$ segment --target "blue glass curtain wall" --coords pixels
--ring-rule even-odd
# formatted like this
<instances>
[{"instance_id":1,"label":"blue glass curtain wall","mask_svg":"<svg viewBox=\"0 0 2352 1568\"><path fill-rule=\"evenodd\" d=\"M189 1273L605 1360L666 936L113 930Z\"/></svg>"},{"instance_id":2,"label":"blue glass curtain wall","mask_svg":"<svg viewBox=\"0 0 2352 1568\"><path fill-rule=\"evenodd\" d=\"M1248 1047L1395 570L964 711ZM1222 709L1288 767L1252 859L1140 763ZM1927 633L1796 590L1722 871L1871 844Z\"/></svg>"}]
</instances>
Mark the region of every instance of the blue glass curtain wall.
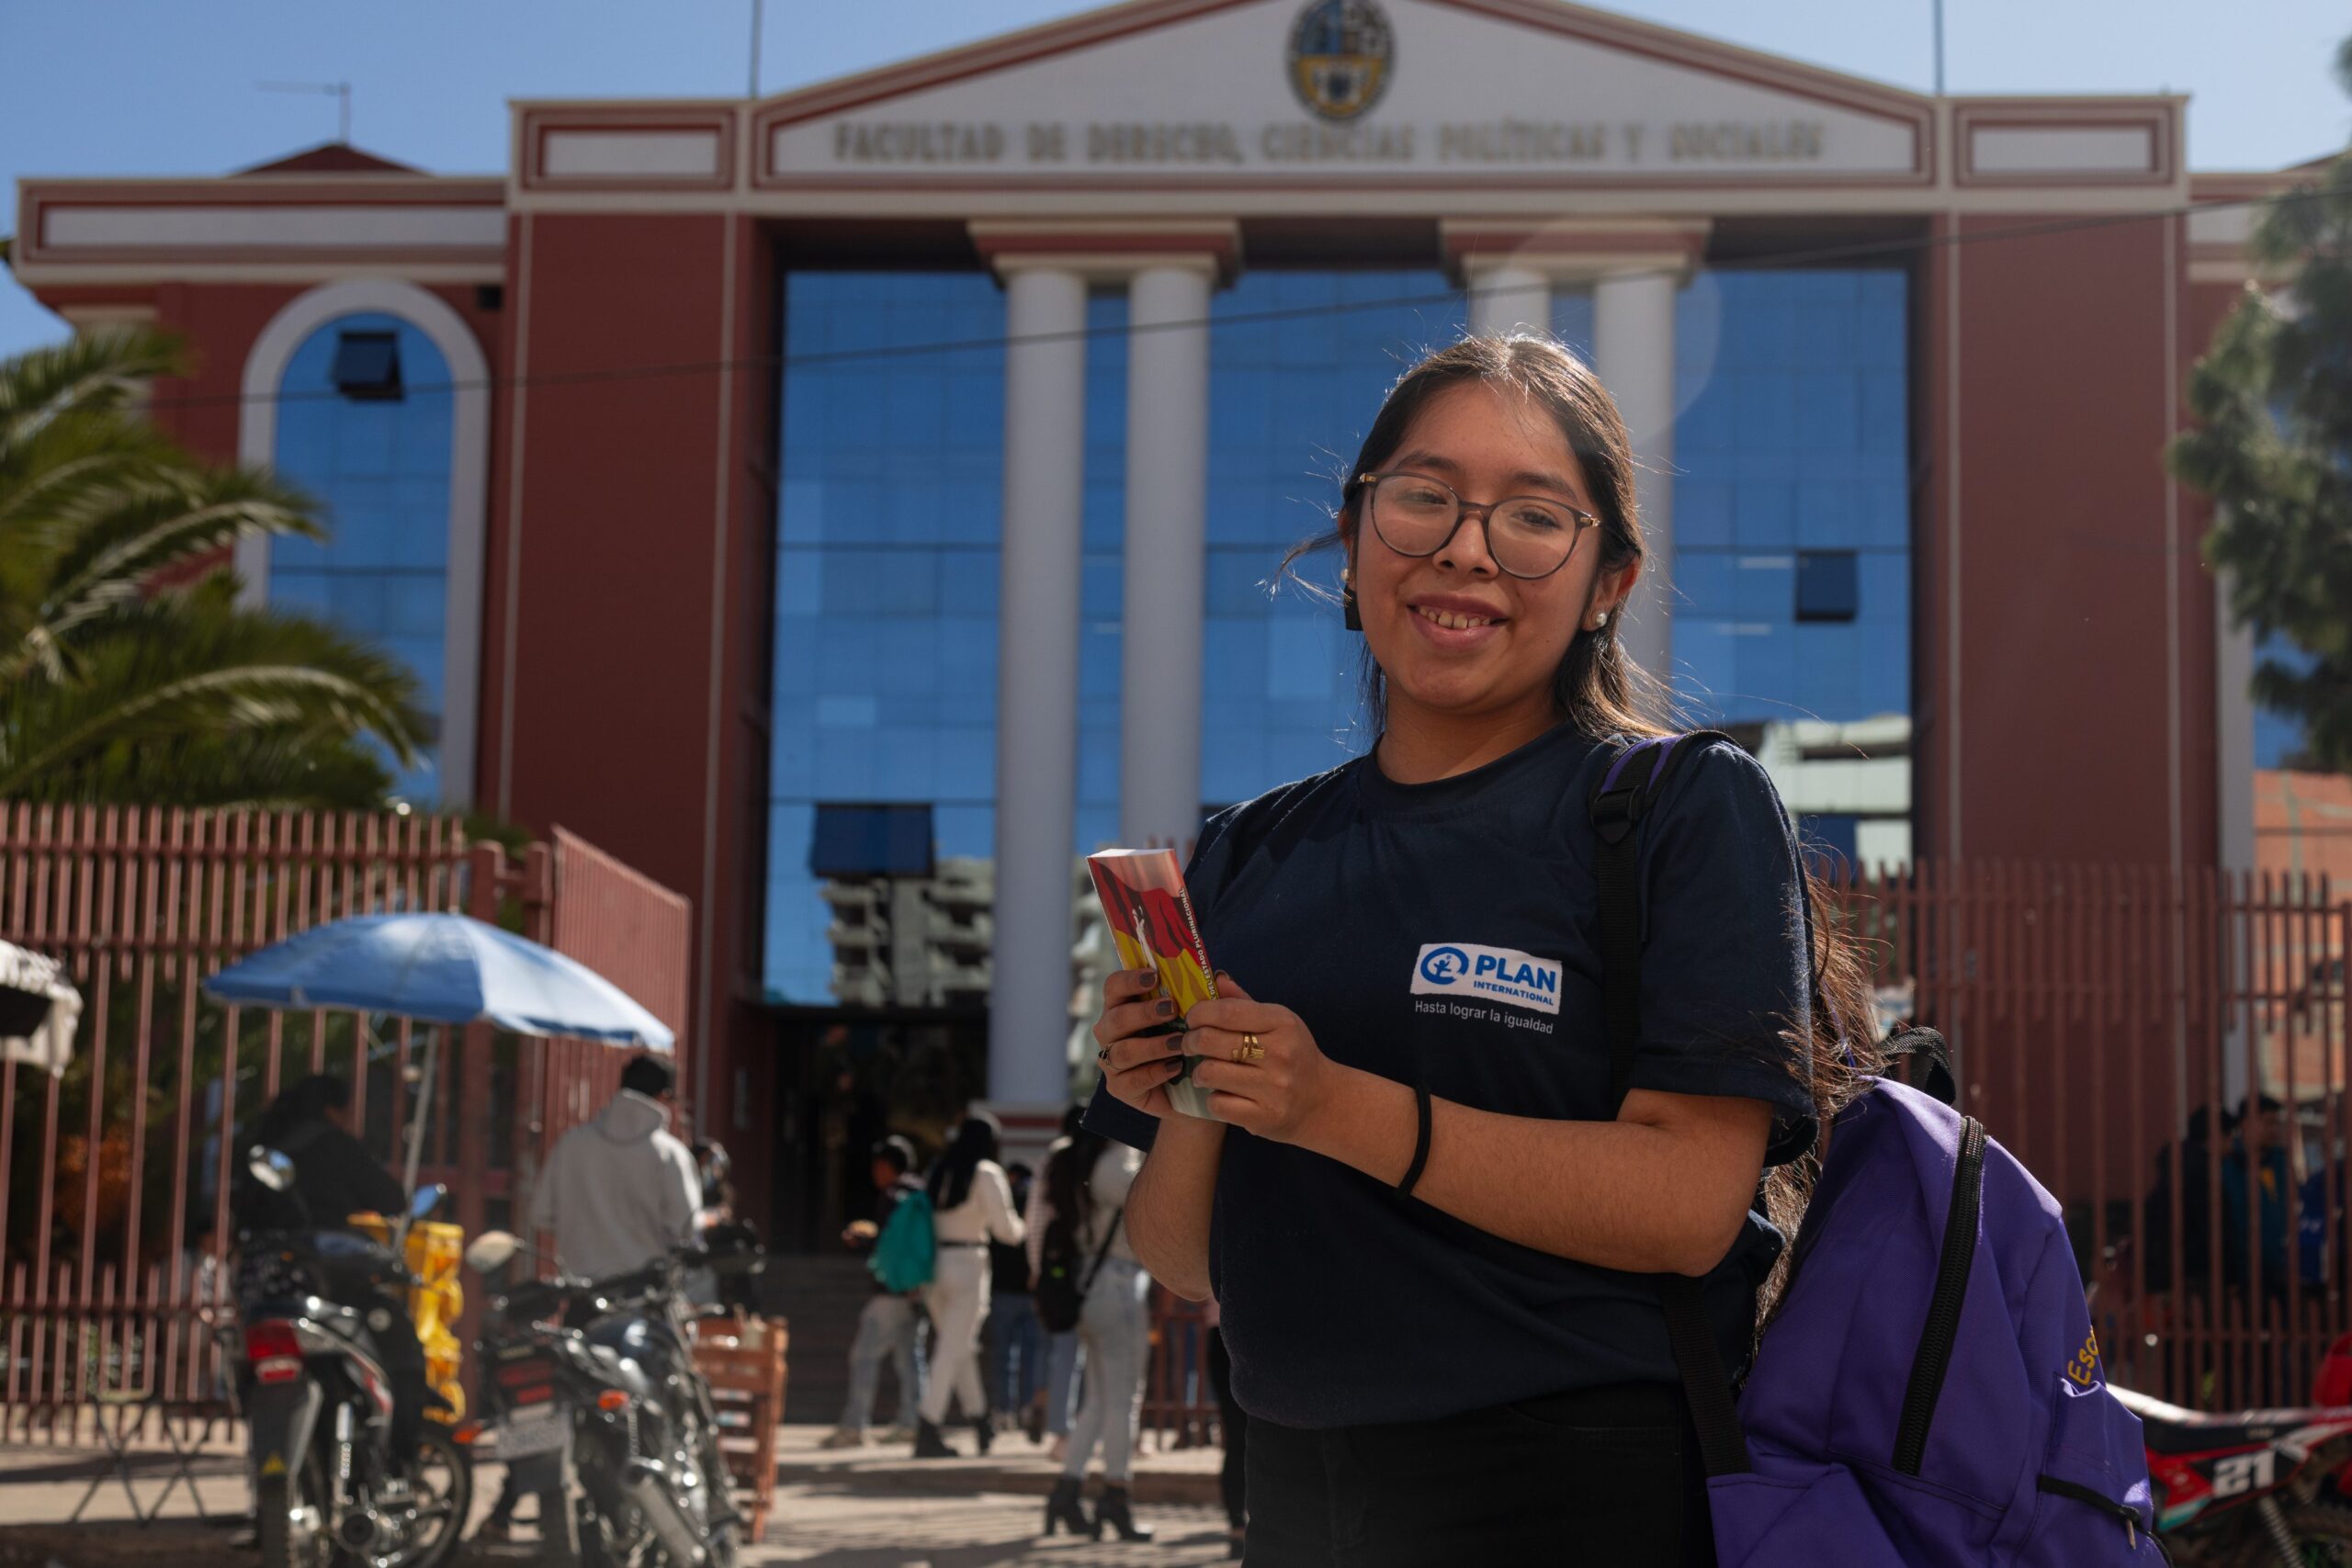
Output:
<instances>
[{"instance_id":1,"label":"blue glass curtain wall","mask_svg":"<svg viewBox=\"0 0 2352 1568\"><path fill-rule=\"evenodd\" d=\"M1820 718L1837 721L1908 713L1911 653L1905 275L1888 270L1703 273L1681 294L1678 309L1674 525L1675 693L1696 721L1713 723ZM1851 551L1854 583L1851 619L1798 619L1799 556Z\"/></svg>"}]
</instances>

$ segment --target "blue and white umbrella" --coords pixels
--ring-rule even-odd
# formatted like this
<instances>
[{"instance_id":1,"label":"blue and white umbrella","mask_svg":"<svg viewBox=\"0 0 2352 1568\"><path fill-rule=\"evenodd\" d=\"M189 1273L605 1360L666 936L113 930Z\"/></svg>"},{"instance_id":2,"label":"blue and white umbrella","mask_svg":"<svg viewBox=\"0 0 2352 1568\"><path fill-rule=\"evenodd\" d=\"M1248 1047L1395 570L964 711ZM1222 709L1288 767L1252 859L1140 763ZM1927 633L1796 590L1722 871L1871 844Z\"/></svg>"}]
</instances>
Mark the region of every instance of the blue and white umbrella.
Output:
<instances>
[{"instance_id":1,"label":"blue and white umbrella","mask_svg":"<svg viewBox=\"0 0 2352 1568\"><path fill-rule=\"evenodd\" d=\"M224 968L205 984L208 992L221 1001L288 1009L334 1008L390 1014L456 1025L483 1021L525 1033L573 1036L668 1052L674 1044L673 1032L602 975L547 947L459 913L404 913L351 917L296 934Z\"/></svg>"},{"instance_id":2,"label":"blue and white umbrella","mask_svg":"<svg viewBox=\"0 0 2352 1568\"><path fill-rule=\"evenodd\" d=\"M461 914L424 912L350 917L300 932L228 966L205 982L206 992L222 1002L282 1009L334 1009L396 1015L453 1026L482 1022L534 1035L564 1035L671 1052L674 1032L603 976L551 949ZM404 1183L413 1192L422 1147L423 1114L411 1122ZM431 1104L438 1032L427 1040L420 1104Z\"/></svg>"}]
</instances>

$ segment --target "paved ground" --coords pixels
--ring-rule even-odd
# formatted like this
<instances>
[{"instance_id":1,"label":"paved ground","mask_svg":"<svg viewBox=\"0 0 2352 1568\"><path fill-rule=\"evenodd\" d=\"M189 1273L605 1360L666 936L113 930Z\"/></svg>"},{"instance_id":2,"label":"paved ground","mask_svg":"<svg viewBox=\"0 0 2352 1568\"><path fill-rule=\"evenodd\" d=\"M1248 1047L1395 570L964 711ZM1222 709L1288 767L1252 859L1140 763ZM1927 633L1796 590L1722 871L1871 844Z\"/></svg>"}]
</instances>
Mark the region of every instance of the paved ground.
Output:
<instances>
[{"instance_id":1,"label":"paved ground","mask_svg":"<svg viewBox=\"0 0 2352 1568\"><path fill-rule=\"evenodd\" d=\"M763 1541L744 1558L747 1564L822 1564L829 1568L981 1568L1029 1564L1078 1568L1188 1568L1227 1561L1222 1512L1213 1503L1217 1454L1212 1450L1146 1456L1135 1477L1139 1517L1159 1529L1159 1540L1132 1546L1037 1537L1044 1495L1056 1472L1043 1454L1018 1437L1000 1441L992 1457L915 1465L903 1446L835 1452L817 1449L821 1427L782 1428L777 1494ZM104 1460L91 1450L0 1446L0 1568L124 1568L166 1559L170 1568L251 1568L254 1559L227 1545L227 1530L198 1523L184 1487L174 1492L163 1519L144 1530L132 1526L121 1488L109 1480L77 1527L63 1524ZM236 1452L216 1446L196 1466L206 1507L225 1516L242 1512L246 1500ZM171 1472L167 1455L141 1453L135 1483L142 1506L152 1505ZM460 1562L469 1568L519 1568L532 1554L518 1547L469 1549ZM485 1511L498 1486L495 1466L477 1476L477 1510Z\"/></svg>"}]
</instances>

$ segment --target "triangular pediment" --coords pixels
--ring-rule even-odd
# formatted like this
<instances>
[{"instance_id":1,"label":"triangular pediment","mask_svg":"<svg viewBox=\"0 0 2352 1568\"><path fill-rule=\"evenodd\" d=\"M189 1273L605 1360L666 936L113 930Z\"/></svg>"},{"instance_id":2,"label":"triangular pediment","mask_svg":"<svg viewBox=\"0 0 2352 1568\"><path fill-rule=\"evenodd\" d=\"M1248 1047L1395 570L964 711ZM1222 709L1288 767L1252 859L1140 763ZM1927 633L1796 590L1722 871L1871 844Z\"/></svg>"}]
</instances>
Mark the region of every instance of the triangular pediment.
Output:
<instances>
[{"instance_id":1,"label":"triangular pediment","mask_svg":"<svg viewBox=\"0 0 2352 1568\"><path fill-rule=\"evenodd\" d=\"M1914 183L1930 178L1931 100L1897 89L1554 0L1142 0L772 99L756 111L757 179L764 185L1153 185L1512 184Z\"/></svg>"}]
</instances>

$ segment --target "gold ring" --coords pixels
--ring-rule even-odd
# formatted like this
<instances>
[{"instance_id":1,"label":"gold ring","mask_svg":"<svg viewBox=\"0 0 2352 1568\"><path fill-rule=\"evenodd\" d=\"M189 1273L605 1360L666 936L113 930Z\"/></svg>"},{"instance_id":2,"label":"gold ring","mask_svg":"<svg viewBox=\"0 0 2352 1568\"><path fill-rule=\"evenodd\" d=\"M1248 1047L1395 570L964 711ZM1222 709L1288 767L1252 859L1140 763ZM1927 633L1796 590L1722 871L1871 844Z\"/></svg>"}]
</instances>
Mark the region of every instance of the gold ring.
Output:
<instances>
[{"instance_id":1,"label":"gold ring","mask_svg":"<svg viewBox=\"0 0 2352 1568\"><path fill-rule=\"evenodd\" d=\"M1233 1059L1237 1062L1248 1062L1261 1059L1266 1054L1257 1035L1246 1032L1242 1037L1242 1043L1234 1049Z\"/></svg>"}]
</instances>

